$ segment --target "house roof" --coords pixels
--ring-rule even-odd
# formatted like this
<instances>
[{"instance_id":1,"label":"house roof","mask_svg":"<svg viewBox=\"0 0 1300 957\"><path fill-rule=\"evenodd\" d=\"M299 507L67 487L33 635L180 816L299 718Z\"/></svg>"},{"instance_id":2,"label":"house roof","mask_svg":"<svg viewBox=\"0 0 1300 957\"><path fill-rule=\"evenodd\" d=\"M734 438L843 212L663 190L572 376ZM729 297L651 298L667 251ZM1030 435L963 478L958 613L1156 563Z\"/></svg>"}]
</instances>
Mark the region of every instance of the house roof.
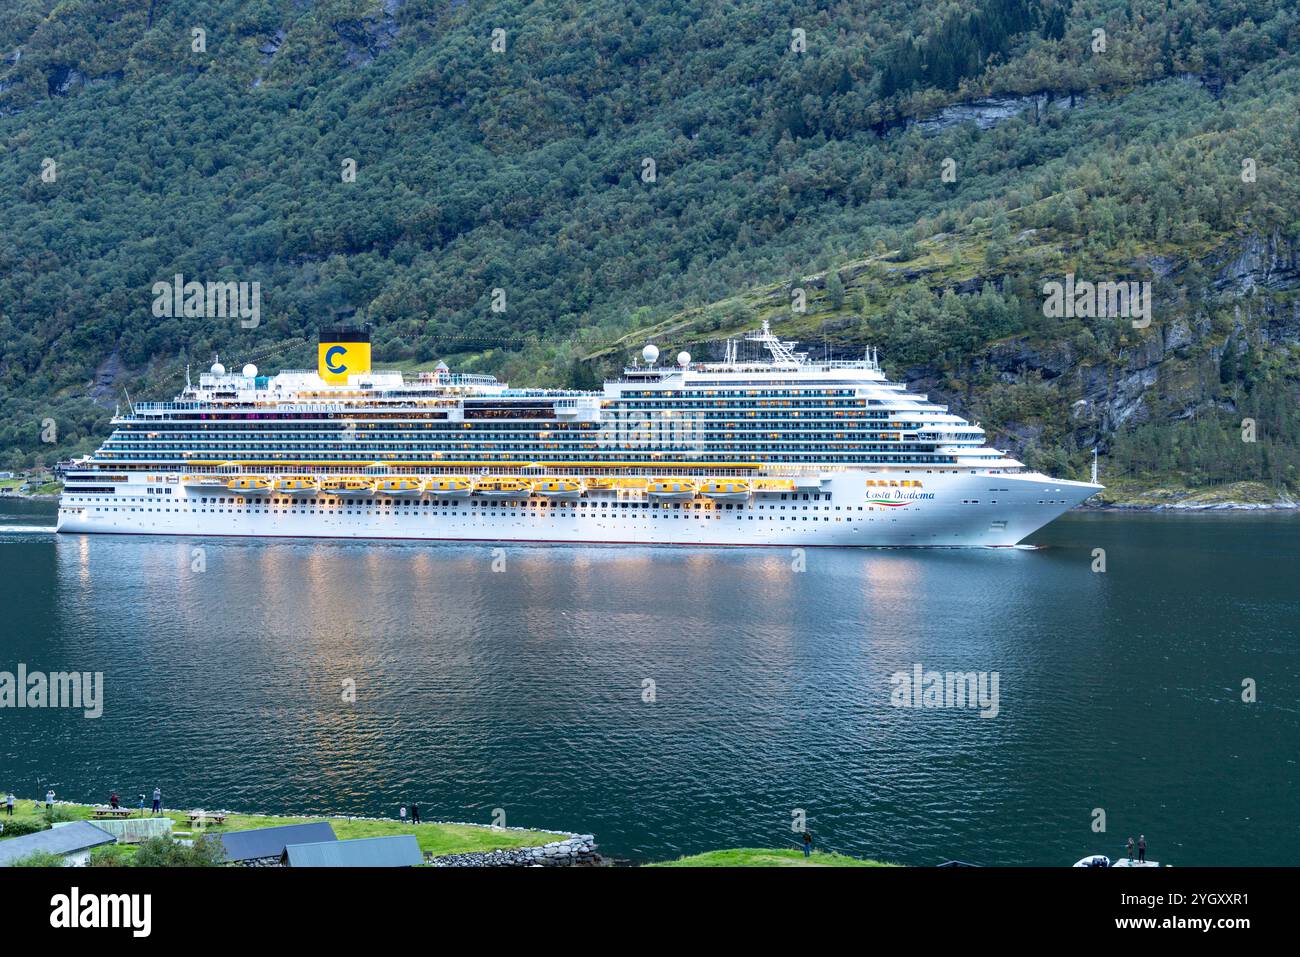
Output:
<instances>
[{"instance_id":1,"label":"house roof","mask_svg":"<svg viewBox=\"0 0 1300 957\"><path fill-rule=\"evenodd\" d=\"M404 834L319 843L290 845L285 848L284 856L289 866L296 867L396 867L424 864L422 851L414 834Z\"/></svg>"},{"instance_id":2,"label":"house roof","mask_svg":"<svg viewBox=\"0 0 1300 957\"><path fill-rule=\"evenodd\" d=\"M7 866L20 859L37 852L66 854L116 842L115 836L87 822L79 821L60 825L38 832L0 841L0 866Z\"/></svg>"},{"instance_id":3,"label":"house roof","mask_svg":"<svg viewBox=\"0 0 1300 957\"><path fill-rule=\"evenodd\" d=\"M238 861L267 857L280 857L284 852L286 845L310 843L335 842L337 838L330 823L323 821L300 824L286 825L225 833L220 836L225 849L227 861Z\"/></svg>"}]
</instances>

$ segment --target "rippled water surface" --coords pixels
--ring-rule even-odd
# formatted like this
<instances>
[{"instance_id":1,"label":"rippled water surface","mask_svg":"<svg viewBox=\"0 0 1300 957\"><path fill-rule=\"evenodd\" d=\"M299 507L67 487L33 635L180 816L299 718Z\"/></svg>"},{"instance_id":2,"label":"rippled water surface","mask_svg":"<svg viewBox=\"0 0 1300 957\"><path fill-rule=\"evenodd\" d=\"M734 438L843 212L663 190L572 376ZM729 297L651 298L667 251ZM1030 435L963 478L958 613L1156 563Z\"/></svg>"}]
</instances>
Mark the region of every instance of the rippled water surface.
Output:
<instances>
[{"instance_id":1,"label":"rippled water surface","mask_svg":"<svg viewBox=\"0 0 1300 957\"><path fill-rule=\"evenodd\" d=\"M1300 759L1300 516L1070 515L1032 538L1038 549L940 551L808 550L802 561L788 550L506 546L495 565L491 545L57 536L29 528L54 523L52 506L0 500L0 669L103 671L106 703L98 721L68 711L0 710L0 785L31 797L49 785L67 799L103 800L112 788L130 800L159 784L169 804L265 811L389 814L414 799L425 817L486 822L501 807L509 824L595 832L606 854L643 861L724 846L793 844L791 811L802 808L822 847L906 863L1067 864L1091 852L1117 854L1128 834L1146 833L1152 858L1177 864L1300 864L1296 761ZM976 710L891 707L891 674L925 670L998 673L999 713L989 720ZM1243 679L1257 682L1258 703L1241 702ZM1093 549L1105 548L1107 572L1093 573ZM1091 831L1096 808L1105 810L1107 833ZM343 682L355 681L356 703L342 701Z\"/></svg>"}]
</instances>

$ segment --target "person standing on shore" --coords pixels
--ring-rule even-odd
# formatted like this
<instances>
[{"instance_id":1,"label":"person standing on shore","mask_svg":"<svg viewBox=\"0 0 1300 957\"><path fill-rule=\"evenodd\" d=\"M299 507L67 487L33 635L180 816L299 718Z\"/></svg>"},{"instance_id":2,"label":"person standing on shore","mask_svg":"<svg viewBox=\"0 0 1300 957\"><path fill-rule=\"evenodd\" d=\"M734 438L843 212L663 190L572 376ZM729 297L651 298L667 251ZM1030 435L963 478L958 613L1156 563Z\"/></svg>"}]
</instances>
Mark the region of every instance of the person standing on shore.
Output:
<instances>
[{"instance_id":1,"label":"person standing on shore","mask_svg":"<svg viewBox=\"0 0 1300 957\"><path fill-rule=\"evenodd\" d=\"M152 807L153 814L156 815L161 813L161 792L160 788L156 786L153 792Z\"/></svg>"},{"instance_id":2,"label":"person standing on shore","mask_svg":"<svg viewBox=\"0 0 1300 957\"><path fill-rule=\"evenodd\" d=\"M1130 860L1132 860L1134 856L1134 840L1131 836L1127 839L1126 852L1126 857Z\"/></svg>"},{"instance_id":3,"label":"person standing on shore","mask_svg":"<svg viewBox=\"0 0 1300 957\"><path fill-rule=\"evenodd\" d=\"M45 806L47 810L52 810L55 797L55 793L52 789L48 789L45 798Z\"/></svg>"},{"instance_id":4,"label":"person standing on shore","mask_svg":"<svg viewBox=\"0 0 1300 957\"><path fill-rule=\"evenodd\" d=\"M803 850L805 858L809 858L811 855L813 847L813 838L810 832L805 830L802 835L802 840Z\"/></svg>"},{"instance_id":5,"label":"person standing on shore","mask_svg":"<svg viewBox=\"0 0 1300 957\"><path fill-rule=\"evenodd\" d=\"M412 817L411 824L420 824L420 817L418 804L412 804Z\"/></svg>"},{"instance_id":6,"label":"person standing on shore","mask_svg":"<svg viewBox=\"0 0 1300 957\"><path fill-rule=\"evenodd\" d=\"M119 809L119 796L115 791L110 794L109 804L111 808L115 810Z\"/></svg>"},{"instance_id":7,"label":"person standing on shore","mask_svg":"<svg viewBox=\"0 0 1300 957\"><path fill-rule=\"evenodd\" d=\"M405 805L402 805L399 810L399 817L402 823L406 823L407 815L407 811Z\"/></svg>"},{"instance_id":8,"label":"person standing on shore","mask_svg":"<svg viewBox=\"0 0 1300 957\"><path fill-rule=\"evenodd\" d=\"M1141 864L1145 862L1146 845L1145 836L1140 834L1138 844L1138 859Z\"/></svg>"},{"instance_id":9,"label":"person standing on shore","mask_svg":"<svg viewBox=\"0 0 1300 957\"><path fill-rule=\"evenodd\" d=\"M14 812L15 802L15 795L11 792L7 794L6 803L6 807L7 815L12 817Z\"/></svg>"}]
</instances>

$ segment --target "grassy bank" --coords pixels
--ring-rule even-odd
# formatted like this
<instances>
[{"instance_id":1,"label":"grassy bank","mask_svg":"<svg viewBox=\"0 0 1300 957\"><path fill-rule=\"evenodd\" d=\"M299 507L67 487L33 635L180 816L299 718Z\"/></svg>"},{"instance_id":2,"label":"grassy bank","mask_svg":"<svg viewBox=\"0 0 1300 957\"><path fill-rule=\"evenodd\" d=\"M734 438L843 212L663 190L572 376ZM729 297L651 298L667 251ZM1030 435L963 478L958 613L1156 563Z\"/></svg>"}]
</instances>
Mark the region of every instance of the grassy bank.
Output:
<instances>
[{"instance_id":1,"label":"grassy bank","mask_svg":"<svg viewBox=\"0 0 1300 957\"><path fill-rule=\"evenodd\" d=\"M412 833L416 836L422 850L437 856L541 845L564 839L567 835L538 831L507 830L478 825L433 823L405 824L397 820L356 819L340 816L316 816L284 817L250 814L231 814L226 817L224 824L203 826L201 833L211 834L314 821L328 821L339 838L346 839ZM36 801L18 800L13 818L0 814L0 821L7 823L21 821L37 822L45 819L44 805ZM57 803L55 807L55 821L93 820L93 805ZM174 821L174 831L198 834L201 830L191 828L185 811L164 811L165 816ZM128 846L117 846L107 853L129 856L135 848ZM0 835L0 841L11 835Z\"/></svg>"},{"instance_id":2,"label":"grassy bank","mask_svg":"<svg viewBox=\"0 0 1300 957\"><path fill-rule=\"evenodd\" d=\"M32 486L26 491L19 491L23 485L28 484L28 480L24 476L11 479L0 479L0 492L17 495L24 497L35 497L56 496L62 492L62 483L55 481L43 482Z\"/></svg>"},{"instance_id":3,"label":"grassy bank","mask_svg":"<svg viewBox=\"0 0 1300 957\"><path fill-rule=\"evenodd\" d=\"M778 849L740 848L712 851L648 865L654 867L891 867L895 865L872 860L860 859L838 854L816 851L806 859L800 849Z\"/></svg>"}]
</instances>

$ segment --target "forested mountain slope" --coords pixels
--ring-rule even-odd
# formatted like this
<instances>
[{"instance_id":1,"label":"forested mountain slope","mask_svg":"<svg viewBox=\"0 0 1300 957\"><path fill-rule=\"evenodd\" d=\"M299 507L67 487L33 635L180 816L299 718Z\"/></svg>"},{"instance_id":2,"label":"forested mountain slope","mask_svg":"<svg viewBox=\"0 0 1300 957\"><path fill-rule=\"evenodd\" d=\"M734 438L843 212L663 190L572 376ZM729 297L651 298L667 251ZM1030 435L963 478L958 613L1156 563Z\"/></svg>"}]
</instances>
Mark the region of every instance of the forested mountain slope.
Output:
<instances>
[{"instance_id":1,"label":"forested mountain slope","mask_svg":"<svg viewBox=\"0 0 1300 957\"><path fill-rule=\"evenodd\" d=\"M1077 473L1098 442L1116 473L1205 484L1249 477L1284 487L1297 483L1296 276L1300 125L1299 14L1284 0L969 0L858 3L368 0L203 3L178 0L6 0L0 39L0 462L25 466L89 448L122 391L162 398L175 391L187 359L307 366L319 323L359 315L375 324L378 357L407 365L443 358L524 384L591 383L652 329L675 329L660 344L707 341L766 316L818 348L879 347L889 370L919 380L1041 466ZM1115 319L1047 319L1041 285L1069 271L1099 279L1151 279L1156 306L1148 329ZM244 329L237 319L155 317L152 286L179 273L189 279L261 283L261 323ZM1245 415L1258 418L1259 442L1235 437ZM791 287L810 292L808 311L791 312ZM58 421L58 442L41 443L45 419Z\"/></svg>"}]
</instances>

